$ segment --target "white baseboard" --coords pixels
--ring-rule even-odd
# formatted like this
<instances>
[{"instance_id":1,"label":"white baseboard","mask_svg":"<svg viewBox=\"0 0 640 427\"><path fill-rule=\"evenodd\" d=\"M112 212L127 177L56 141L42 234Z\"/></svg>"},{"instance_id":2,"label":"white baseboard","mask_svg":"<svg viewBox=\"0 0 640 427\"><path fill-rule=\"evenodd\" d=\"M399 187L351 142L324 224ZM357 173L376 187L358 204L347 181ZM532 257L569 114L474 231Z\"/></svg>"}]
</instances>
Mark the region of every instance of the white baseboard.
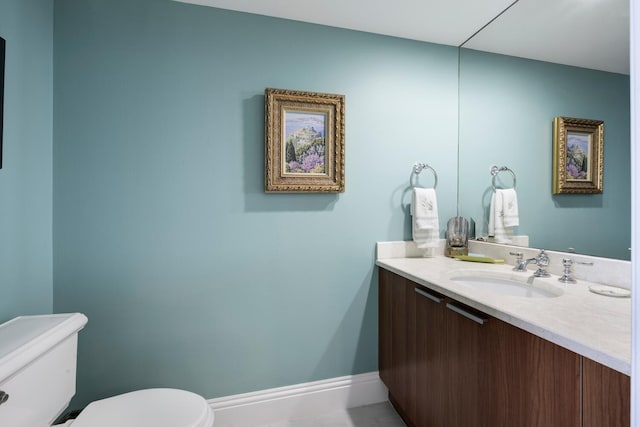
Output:
<instances>
[{"instance_id":1,"label":"white baseboard","mask_svg":"<svg viewBox=\"0 0 640 427\"><path fill-rule=\"evenodd\" d=\"M215 414L214 427L254 427L287 420L307 418L335 411L387 401L387 389L380 379L377 372L342 377L283 387L208 400Z\"/></svg>"}]
</instances>

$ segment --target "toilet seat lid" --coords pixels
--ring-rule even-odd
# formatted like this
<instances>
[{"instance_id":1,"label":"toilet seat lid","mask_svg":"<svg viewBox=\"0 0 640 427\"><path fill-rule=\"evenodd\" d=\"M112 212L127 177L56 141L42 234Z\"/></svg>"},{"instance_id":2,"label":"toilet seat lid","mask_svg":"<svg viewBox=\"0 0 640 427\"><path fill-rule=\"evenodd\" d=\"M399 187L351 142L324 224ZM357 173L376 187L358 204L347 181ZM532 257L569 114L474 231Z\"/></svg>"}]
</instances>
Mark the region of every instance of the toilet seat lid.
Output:
<instances>
[{"instance_id":1,"label":"toilet seat lid","mask_svg":"<svg viewBox=\"0 0 640 427\"><path fill-rule=\"evenodd\" d=\"M213 414L209 405L201 396L187 391L174 389L144 389L93 402L87 406L73 423L71 427L143 427L147 426L160 427L211 427L213 423Z\"/></svg>"}]
</instances>

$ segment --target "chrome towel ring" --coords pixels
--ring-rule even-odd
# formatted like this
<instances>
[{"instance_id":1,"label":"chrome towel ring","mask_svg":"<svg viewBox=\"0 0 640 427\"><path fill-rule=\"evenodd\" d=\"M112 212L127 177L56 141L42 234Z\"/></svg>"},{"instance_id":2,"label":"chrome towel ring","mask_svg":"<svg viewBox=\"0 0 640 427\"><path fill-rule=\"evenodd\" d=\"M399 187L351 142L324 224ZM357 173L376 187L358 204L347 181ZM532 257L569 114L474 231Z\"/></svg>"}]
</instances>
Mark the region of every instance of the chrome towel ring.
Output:
<instances>
[{"instance_id":1,"label":"chrome towel ring","mask_svg":"<svg viewBox=\"0 0 640 427\"><path fill-rule=\"evenodd\" d=\"M412 171L410 175L410 186L415 188L414 180L414 176L418 175L425 169L430 169L434 176L434 180L433 189L436 189L438 178L437 174L434 168L427 164L419 162L413 165Z\"/></svg>"},{"instance_id":2,"label":"chrome towel ring","mask_svg":"<svg viewBox=\"0 0 640 427\"><path fill-rule=\"evenodd\" d=\"M496 189L496 178L499 173L505 171L509 172L512 176L513 180L513 189L517 188L516 187L516 174L511 169L506 166L501 166L499 167L495 165L491 166L490 172L492 176L492 188L495 193Z\"/></svg>"}]
</instances>

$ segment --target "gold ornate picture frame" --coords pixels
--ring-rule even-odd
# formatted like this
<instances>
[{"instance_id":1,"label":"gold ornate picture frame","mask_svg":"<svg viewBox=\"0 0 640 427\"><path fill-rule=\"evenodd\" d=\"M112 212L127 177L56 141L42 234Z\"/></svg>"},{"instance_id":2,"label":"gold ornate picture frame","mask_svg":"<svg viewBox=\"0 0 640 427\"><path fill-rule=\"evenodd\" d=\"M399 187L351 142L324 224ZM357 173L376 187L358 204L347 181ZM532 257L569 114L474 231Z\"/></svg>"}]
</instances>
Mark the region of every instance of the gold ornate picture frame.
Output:
<instances>
[{"instance_id":1,"label":"gold ornate picture frame","mask_svg":"<svg viewBox=\"0 0 640 427\"><path fill-rule=\"evenodd\" d=\"M265 93L265 192L314 193L344 192L345 185L344 174L344 154L345 100L344 95L266 88Z\"/></svg>"},{"instance_id":2,"label":"gold ornate picture frame","mask_svg":"<svg viewBox=\"0 0 640 427\"><path fill-rule=\"evenodd\" d=\"M553 194L587 194L603 192L604 141L604 122L600 120L594 120L563 117L554 117L553 153Z\"/></svg>"}]
</instances>

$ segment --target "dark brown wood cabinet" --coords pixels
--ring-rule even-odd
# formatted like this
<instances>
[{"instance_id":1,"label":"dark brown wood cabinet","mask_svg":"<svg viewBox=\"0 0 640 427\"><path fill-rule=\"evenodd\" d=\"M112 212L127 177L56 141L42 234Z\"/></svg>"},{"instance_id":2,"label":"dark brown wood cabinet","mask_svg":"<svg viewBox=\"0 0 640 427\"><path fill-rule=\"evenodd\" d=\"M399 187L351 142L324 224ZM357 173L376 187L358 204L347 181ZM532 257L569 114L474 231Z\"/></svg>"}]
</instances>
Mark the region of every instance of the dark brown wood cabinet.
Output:
<instances>
[{"instance_id":1,"label":"dark brown wood cabinet","mask_svg":"<svg viewBox=\"0 0 640 427\"><path fill-rule=\"evenodd\" d=\"M415 419L415 425L447 425L442 423L446 419L448 411L446 405L447 399L443 391L449 389L447 377L445 330L445 317L444 298L432 291L421 288L415 291L416 287L409 281L409 286L416 294L415 300L416 306L416 360L415 364L416 368L416 386L417 407Z\"/></svg>"},{"instance_id":2,"label":"dark brown wood cabinet","mask_svg":"<svg viewBox=\"0 0 640 427\"><path fill-rule=\"evenodd\" d=\"M481 420L490 420L489 425L520 426L580 426L581 413L580 378L581 357L575 353L495 318L490 318L485 326L479 352L483 358L480 374L483 391L494 396L483 403Z\"/></svg>"},{"instance_id":3,"label":"dark brown wood cabinet","mask_svg":"<svg viewBox=\"0 0 640 427\"><path fill-rule=\"evenodd\" d=\"M379 355L380 375L383 382L394 389L393 400L397 410L409 419L414 417L416 400L415 351L415 297L409 281L385 270L381 270L379 309L379 320L381 327L379 334Z\"/></svg>"},{"instance_id":4,"label":"dark brown wood cabinet","mask_svg":"<svg viewBox=\"0 0 640 427\"><path fill-rule=\"evenodd\" d=\"M509 324L480 312L380 267L379 272L379 354L380 376L389 389L390 400L408 425L417 427L440 426L560 426L629 426L629 377Z\"/></svg>"},{"instance_id":5,"label":"dark brown wood cabinet","mask_svg":"<svg viewBox=\"0 0 640 427\"><path fill-rule=\"evenodd\" d=\"M630 377L587 358L583 358L583 426L588 427L615 426L630 426Z\"/></svg>"},{"instance_id":6,"label":"dark brown wood cabinet","mask_svg":"<svg viewBox=\"0 0 640 427\"><path fill-rule=\"evenodd\" d=\"M481 403L480 370L480 360L479 355L482 325L452 310L452 308L475 318L480 321L484 321L482 315L458 304L454 306L452 302L431 290L408 282L411 289L415 293L416 315L416 359L417 409L414 424L418 426L471 426L479 420Z\"/></svg>"}]
</instances>

